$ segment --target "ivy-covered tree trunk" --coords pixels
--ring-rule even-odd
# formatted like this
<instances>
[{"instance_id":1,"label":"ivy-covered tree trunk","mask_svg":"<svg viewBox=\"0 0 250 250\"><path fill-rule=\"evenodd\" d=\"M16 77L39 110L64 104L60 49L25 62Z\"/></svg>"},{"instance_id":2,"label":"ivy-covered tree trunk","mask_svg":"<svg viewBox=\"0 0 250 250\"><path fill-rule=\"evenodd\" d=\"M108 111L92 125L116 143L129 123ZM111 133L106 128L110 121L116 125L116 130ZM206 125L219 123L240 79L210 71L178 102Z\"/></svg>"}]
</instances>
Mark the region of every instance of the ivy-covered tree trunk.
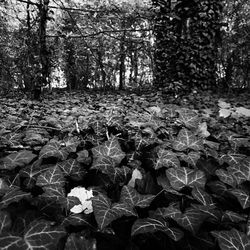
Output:
<instances>
[{"instance_id":1,"label":"ivy-covered tree trunk","mask_svg":"<svg viewBox=\"0 0 250 250\"><path fill-rule=\"evenodd\" d=\"M47 47L46 38L46 32L48 16L48 10L49 0L40 0L40 2L38 6L39 8L40 19L39 30L39 39L40 49L39 53L40 59L40 70L39 74L35 83L34 92L34 99L40 99L41 91L42 87L48 85L49 73L49 55Z\"/></svg>"},{"instance_id":2,"label":"ivy-covered tree trunk","mask_svg":"<svg viewBox=\"0 0 250 250\"><path fill-rule=\"evenodd\" d=\"M155 46L155 57L154 82L156 86L161 86L165 88L172 88L176 90L178 86L182 86L185 90L189 90L193 87L204 88L210 88L215 84L216 78L217 45L220 35L220 21L222 10L222 0L181 0L177 1L165 0L153 0L152 2L155 10L154 29L156 39Z\"/></svg>"}]
</instances>

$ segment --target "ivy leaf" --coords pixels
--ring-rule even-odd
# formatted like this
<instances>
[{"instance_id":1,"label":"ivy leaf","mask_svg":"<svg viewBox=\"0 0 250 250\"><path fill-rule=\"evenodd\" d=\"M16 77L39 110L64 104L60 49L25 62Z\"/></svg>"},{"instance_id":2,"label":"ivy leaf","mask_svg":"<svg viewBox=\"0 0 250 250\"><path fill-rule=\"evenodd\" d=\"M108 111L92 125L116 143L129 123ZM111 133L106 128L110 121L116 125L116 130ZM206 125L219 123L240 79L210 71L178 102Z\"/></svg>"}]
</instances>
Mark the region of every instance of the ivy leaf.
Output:
<instances>
[{"instance_id":1,"label":"ivy leaf","mask_svg":"<svg viewBox=\"0 0 250 250\"><path fill-rule=\"evenodd\" d=\"M240 184L245 181L250 181L250 157L249 157L245 159L241 162L242 163L233 166L229 166L228 168L228 172L232 175L233 175L236 180L237 184Z\"/></svg>"},{"instance_id":2,"label":"ivy leaf","mask_svg":"<svg viewBox=\"0 0 250 250\"><path fill-rule=\"evenodd\" d=\"M138 193L135 189L129 186L123 186L123 187L121 191L121 195L120 202L128 205L134 207L139 207L143 208L148 207L155 197L155 195L142 195Z\"/></svg>"},{"instance_id":3,"label":"ivy leaf","mask_svg":"<svg viewBox=\"0 0 250 250\"><path fill-rule=\"evenodd\" d=\"M156 214L157 214L164 217L162 218L171 218L174 220L181 226L194 234L198 231L201 225L207 216L203 213L197 209L190 208L185 211L185 213L181 213L181 211L173 206L173 205L168 206L170 207L164 208L159 208L156 210Z\"/></svg>"},{"instance_id":4,"label":"ivy leaf","mask_svg":"<svg viewBox=\"0 0 250 250\"><path fill-rule=\"evenodd\" d=\"M110 157L114 161L116 165L119 165L122 160L125 156L125 154L121 149L120 145L117 138L114 136L113 136L109 139L111 140L106 141L104 144L93 148L92 151L94 159L94 161L101 158L109 156L107 157Z\"/></svg>"},{"instance_id":5,"label":"ivy leaf","mask_svg":"<svg viewBox=\"0 0 250 250\"><path fill-rule=\"evenodd\" d=\"M40 196L43 200L44 198L46 202L50 204L55 203L57 203L61 205L67 211L69 210L76 205L78 205L80 204L80 200L76 197L65 197L65 192L64 188L61 187L56 185L48 185L50 186L45 186L43 187L44 193Z\"/></svg>"},{"instance_id":6,"label":"ivy leaf","mask_svg":"<svg viewBox=\"0 0 250 250\"><path fill-rule=\"evenodd\" d=\"M24 233L22 237L9 234L3 235L0 238L0 249L4 249L8 250L15 249L41 249L52 250L56 249L57 245L59 239L65 235L65 231L60 227L55 227L55 228L50 226L50 222L44 221L33 221L29 226Z\"/></svg>"},{"instance_id":7,"label":"ivy leaf","mask_svg":"<svg viewBox=\"0 0 250 250\"><path fill-rule=\"evenodd\" d=\"M109 179L114 183L118 183L123 182L126 178L131 172L130 168L129 168L125 166L120 167L116 167L116 163L115 160L110 157L106 156L101 158L100 158L95 161L94 162L91 168L92 169L96 169L100 171L104 174L108 175Z\"/></svg>"},{"instance_id":8,"label":"ivy leaf","mask_svg":"<svg viewBox=\"0 0 250 250\"><path fill-rule=\"evenodd\" d=\"M90 224L89 220L89 216L85 214L81 213L77 214L71 214L62 220L61 225L66 226L72 225L73 226L85 226L94 227Z\"/></svg>"},{"instance_id":9,"label":"ivy leaf","mask_svg":"<svg viewBox=\"0 0 250 250\"><path fill-rule=\"evenodd\" d=\"M203 148L202 140L197 137L190 131L184 128L180 130L177 137L173 142L173 149L177 150L178 151L184 151L188 149L192 149L196 151L202 150Z\"/></svg>"},{"instance_id":10,"label":"ivy leaf","mask_svg":"<svg viewBox=\"0 0 250 250\"><path fill-rule=\"evenodd\" d=\"M56 165L57 166L52 167L43 173L38 176L37 180L36 185L41 186L54 185L59 186L63 186L65 182L63 174L60 168Z\"/></svg>"},{"instance_id":11,"label":"ivy leaf","mask_svg":"<svg viewBox=\"0 0 250 250\"><path fill-rule=\"evenodd\" d=\"M204 187L204 186L206 182L206 178L204 172L203 172L199 170L192 170L188 168L182 167L184 168L171 168L166 170L166 174L169 180L171 185L174 189L179 190L186 186L193 187Z\"/></svg>"},{"instance_id":12,"label":"ivy leaf","mask_svg":"<svg viewBox=\"0 0 250 250\"><path fill-rule=\"evenodd\" d=\"M4 169L11 170L16 168L17 167L22 167L30 163L36 156L35 154L34 154L30 151L26 150L23 150L16 153L13 153L0 160L0 169Z\"/></svg>"},{"instance_id":13,"label":"ivy leaf","mask_svg":"<svg viewBox=\"0 0 250 250\"><path fill-rule=\"evenodd\" d=\"M237 185L235 184L237 184L235 179L233 175L226 170L222 169L217 169L215 172L215 173L219 178L222 182L234 187Z\"/></svg>"},{"instance_id":14,"label":"ivy leaf","mask_svg":"<svg viewBox=\"0 0 250 250\"><path fill-rule=\"evenodd\" d=\"M0 235L4 233L10 229L12 224L11 218L8 212L6 211L0 211Z\"/></svg>"},{"instance_id":15,"label":"ivy leaf","mask_svg":"<svg viewBox=\"0 0 250 250\"><path fill-rule=\"evenodd\" d=\"M237 199L241 205L243 209L249 208L250 206L250 198L249 193L246 192L240 189L232 189L234 190L230 190L230 194L231 192Z\"/></svg>"},{"instance_id":16,"label":"ivy leaf","mask_svg":"<svg viewBox=\"0 0 250 250\"><path fill-rule=\"evenodd\" d=\"M207 216L206 220L210 221L214 223L219 223L217 222L221 221L222 213L217 209L216 208L215 204L206 205L202 205L192 204L192 206L193 208L198 210L203 213L203 214Z\"/></svg>"},{"instance_id":17,"label":"ivy leaf","mask_svg":"<svg viewBox=\"0 0 250 250\"><path fill-rule=\"evenodd\" d=\"M161 231L165 233L171 238L175 241L176 241L180 240L183 236L183 232L177 229L169 227L167 222L162 219L158 218L152 218L148 217L148 218L141 219L137 219L133 225L132 227L131 234L132 236L140 234L151 233L158 231Z\"/></svg>"},{"instance_id":18,"label":"ivy leaf","mask_svg":"<svg viewBox=\"0 0 250 250\"><path fill-rule=\"evenodd\" d=\"M220 248L223 250L248 250L250 247L250 241L248 237L243 233L235 229L231 229L230 231L215 231L211 232L214 237L218 240Z\"/></svg>"},{"instance_id":19,"label":"ivy leaf","mask_svg":"<svg viewBox=\"0 0 250 250\"><path fill-rule=\"evenodd\" d=\"M154 167L156 170L163 167L176 167L174 168L180 167L180 162L175 153L169 150L162 149L160 148L157 153L157 158L155 164L154 162Z\"/></svg>"},{"instance_id":20,"label":"ivy leaf","mask_svg":"<svg viewBox=\"0 0 250 250\"><path fill-rule=\"evenodd\" d=\"M205 206L209 206L209 205L213 204L213 202L211 196L206 192L202 188L195 186L192 191L192 196L203 205Z\"/></svg>"},{"instance_id":21,"label":"ivy leaf","mask_svg":"<svg viewBox=\"0 0 250 250\"><path fill-rule=\"evenodd\" d=\"M41 158L30 165L24 168L19 172L21 177L22 177L26 178L24 184L25 182L26 187L31 188L34 186L38 175L44 172L49 169L50 169L51 165L41 165L42 161Z\"/></svg>"},{"instance_id":22,"label":"ivy leaf","mask_svg":"<svg viewBox=\"0 0 250 250\"><path fill-rule=\"evenodd\" d=\"M222 155L219 159L219 163L222 165L223 163L227 163L229 166L233 166L241 164L241 163L245 158L246 160L246 156L241 154L224 154L226 155Z\"/></svg>"},{"instance_id":23,"label":"ivy leaf","mask_svg":"<svg viewBox=\"0 0 250 250\"><path fill-rule=\"evenodd\" d=\"M18 187L14 187L7 191L7 192L2 198L2 199L0 203L0 208L2 209L6 207L10 204L14 202L17 202L25 198L27 198L26 199L31 197L31 195L32 194L21 191Z\"/></svg>"},{"instance_id":24,"label":"ivy leaf","mask_svg":"<svg viewBox=\"0 0 250 250\"><path fill-rule=\"evenodd\" d=\"M199 115L194 111L189 109L183 108L176 111L180 114L179 115L178 121L184 125L187 128L193 129L198 127L200 120Z\"/></svg>"},{"instance_id":25,"label":"ivy leaf","mask_svg":"<svg viewBox=\"0 0 250 250\"><path fill-rule=\"evenodd\" d=\"M226 211L223 215L221 220L223 221L221 222L227 222L229 221L234 223L238 223L242 221L246 221L247 215L243 215L236 213L232 211Z\"/></svg>"},{"instance_id":26,"label":"ivy leaf","mask_svg":"<svg viewBox=\"0 0 250 250\"><path fill-rule=\"evenodd\" d=\"M66 160L69 153L65 148L62 148L60 142L56 140L52 139L42 148L39 154L39 157L40 159L45 158L53 157L57 158L61 160Z\"/></svg>"},{"instance_id":27,"label":"ivy leaf","mask_svg":"<svg viewBox=\"0 0 250 250\"><path fill-rule=\"evenodd\" d=\"M182 161L184 161L190 165L190 166L194 166L195 167L197 162L200 158L200 153L198 152L189 152L188 154L180 153L179 155Z\"/></svg>"},{"instance_id":28,"label":"ivy leaf","mask_svg":"<svg viewBox=\"0 0 250 250\"><path fill-rule=\"evenodd\" d=\"M134 209L127 204L121 203L116 203L112 204L110 200L107 196L103 194L99 194L99 195L93 198L93 206L95 218L100 229L104 229L107 226L113 221L123 216L136 216L136 213L132 210Z\"/></svg>"},{"instance_id":29,"label":"ivy leaf","mask_svg":"<svg viewBox=\"0 0 250 250\"><path fill-rule=\"evenodd\" d=\"M77 177L77 179L81 179L86 173L86 170L81 166L77 160L73 159L70 159L66 160L57 164L57 166L61 169L63 174L67 176L73 177Z\"/></svg>"},{"instance_id":30,"label":"ivy leaf","mask_svg":"<svg viewBox=\"0 0 250 250\"><path fill-rule=\"evenodd\" d=\"M81 234L79 235L75 233L72 233L68 238L64 249L67 250L92 250L96 249L96 239L88 239L81 235Z\"/></svg>"},{"instance_id":31,"label":"ivy leaf","mask_svg":"<svg viewBox=\"0 0 250 250\"><path fill-rule=\"evenodd\" d=\"M113 168L117 167L116 166L116 161L112 158L108 156L102 156L104 157L97 158L93 163L91 169L96 169L102 172L102 171L106 171L106 172L108 171L104 169Z\"/></svg>"}]
</instances>

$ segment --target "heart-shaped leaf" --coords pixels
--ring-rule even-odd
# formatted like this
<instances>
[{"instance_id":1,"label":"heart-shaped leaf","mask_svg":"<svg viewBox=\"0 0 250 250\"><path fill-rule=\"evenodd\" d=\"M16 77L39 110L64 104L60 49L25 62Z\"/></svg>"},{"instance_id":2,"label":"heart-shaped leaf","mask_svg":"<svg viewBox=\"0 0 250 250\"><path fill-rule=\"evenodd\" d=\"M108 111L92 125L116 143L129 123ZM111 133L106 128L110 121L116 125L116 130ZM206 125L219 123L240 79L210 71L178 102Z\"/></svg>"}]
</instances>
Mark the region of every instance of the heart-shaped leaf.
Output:
<instances>
[{"instance_id":1,"label":"heart-shaped leaf","mask_svg":"<svg viewBox=\"0 0 250 250\"><path fill-rule=\"evenodd\" d=\"M35 222L31 223L24 233L23 237L9 234L3 235L0 238L0 249L4 249L8 250L15 249L22 249L26 250L35 249L41 249L52 250L56 249L57 245L59 239L65 235L65 231L60 227L52 227L50 226L50 222L44 221L33 221Z\"/></svg>"},{"instance_id":2,"label":"heart-shaped leaf","mask_svg":"<svg viewBox=\"0 0 250 250\"><path fill-rule=\"evenodd\" d=\"M226 211L223 215L221 219L223 223L224 222L228 222L229 220L229 222L238 223L242 221L246 221L247 215L243 215L236 213L232 211Z\"/></svg>"},{"instance_id":3,"label":"heart-shaped leaf","mask_svg":"<svg viewBox=\"0 0 250 250\"><path fill-rule=\"evenodd\" d=\"M222 166L223 163L227 163L229 166L233 166L241 164L241 163L245 158L246 160L246 156L241 154L225 154L223 155L219 158L219 161Z\"/></svg>"},{"instance_id":4,"label":"heart-shaped leaf","mask_svg":"<svg viewBox=\"0 0 250 250\"><path fill-rule=\"evenodd\" d=\"M112 204L110 200L107 196L103 194L99 194L99 195L93 198L93 206L95 218L100 229L104 229L107 226L113 221L123 216L136 216L136 214L133 209L132 207L127 204L121 203L116 203Z\"/></svg>"},{"instance_id":5,"label":"heart-shaped leaf","mask_svg":"<svg viewBox=\"0 0 250 250\"><path fill-rule=\"evenodd\" d=\"M66 160L57 164L60 168L62 171L64 175L72 177L76 176L80 179L86 174L86 170L81 166L77 160L73 159L70 159Z\"/></svg>"},{"instance_id":6,"label":"heart-shaped leaf","mask_svg":"<svg viewBox=\"0 0 250 250\"><path fill-rule=\"evenodd\" d=\"M2 198L2 199L0 203L0 207L1 209L6 207L10 204L14 202L17 202L25 198L27 199L31 197L31 195L32 194L21 191L18 187L14 187L7 191L7 192Z\"/></svg>"},{"instance_id":7,"label":"heart-shaped leaf","mask_svg":"<svg viewBox=\"0 0 250 250\"><path fill-rule=\"evenodd\" d=\"M120 202L126 204L127 204L132 207L139 207L143 208L148 207L155 197L155 195L142 195L138 193L135 189L129 186L123 186L121 193Z\"/></svg>"},{"instance_id":8,"label":"heart-shaped leaf","mask_svg":"<svg viewBox=\"0 0 250 250\"><path fill-rule=\"evenodd\" d=\"M236 180L237 184L240 184L245 181L250 181L250 157L246 158L239 164L231 166L228 167L228 171Z\"/></svg>"},{"instance_id":9,"label":"heart-shaped leaf","mask_svg":"<svg viewBox=\"0 0 250 250\"><path fill-rule=\"evenodd\" d=\"M180 114L179 115L178 121L184 125L185 127L190 128L197 128L199 124L200 120L199 115L194 111L189 109L183 108L176 111Z\"/></svg>"},{"instance_id":10,"label":"heart-shaped leaf","mask_svg":"<svg viewBox=\"0 0 250 250\"><path fill-rule=\"evenodd\" d=\"M43 173L38 176L37 180L36 185L41 186L54 185L59 186L63 186L65 182L65 180L62 172L60 168L56 165L57 166L52 167Z\"/></svg>"},{"instance_id":11,"label":"heart-shaped leaf","mask_svg":"<svg viewBox=\"0 0 250 250\"><path fill-rule=\"evenodd\" d=\"M178 151L184 151L188 149L192 149L196 151L202 150L203 149L203 145L201 139L200 139L193 134L192 132L187 129L184 128L180 130L177 137L173 142L173 148Z\"/></svg>"},{"instance_id":12,"label":"heart-shaped leaf","mask_svg":"<svg viewBox=\"0 0 250 250\"><path fill-rule=\"evenodd\" d=\"M234 187L235 187L236 183L237 184L236 180L233 175L226 170L222 169L217 169L215 172L215 173L219 178L222 182Z\"/></svg>"},{"instance_id":13,"label":"heart-shaped leaf","mask_svg":"<svg viewBox=\"0 0 250 250\"><path fill-rule=\"evenodd\" d=\"M169 227L167 222L162 219L158 218L152 218L148 217L148 218L141 219L137 219L133 225L132 227L131 234L132 236L140 234L151 233L158 231L161 231L165 233L171 238L175 241L176 241L180 240L183 236L183 232L177 229Z\"/></svg>"},{"instance_id":14,"label":"heart-shaped leaf","mask_svg":"<svg viewBox=\"0 0 250 250\"><path fill-rule=\"evenodd\" d=\"M4 211L0 211L0 235L8 231L11 227L12 223L11 218L8 212Z\"/></svg>"},{"instance_id":15,"label":"heart-shaped leaf","mask_svg":"<svg viewBox=\"0 0 250 250\"><path fill-rule=\"evenodd\" d=\"M164 217L162 218L171 218L174 220L181 226L194 234L196 233L207 216L199 210L197 209L190 208L185 211L185 213L181 213L181 211L173 206L173 205L168 206L170 207L164 208L159 208L156 210L156 214L157 214Z\"/></svg>"},{"instance_id":16,"label":"heart-shaped leaf","mask_svg":"<svg viewBox=\"0 0 250 250\"><path fill-rule=\"evenodd\" d=\"M40 159L45 158L53 157L57 158L61 160L66 160L69 153L65 148L62 148L60 142L53 139L52 139L42 148L39 154L39 157Z\"/></svg>"},{"instance_id":17,"label":"heart-shaped leaf","mask_svg":"<svg viewBox=\"0 0 250 250\"><path fill-rule=\"evenodd\" d=\"M36 156L36 155L32 153L33 152L27 150L23 150L16 153L13 153L0 160L0 169L6 169L11 170L17 167L22 167L30 163Z\"/></svg>"},{"instance_id":18,"label":"heart-shaped leaf","mask_svg":"<svg viewBox=\"0 0 250 250\"><path fill-rule=\"evenodd\" d=\"M193 188L192 192L192 196L198 201L205 206L209 206L209 205L213 204L213 201L210 195L206 192L205 191L205 190L201 188L196 186L196 187Z\"/></svg>"},{"instance_id":19,"label":"heart-shaped leaf","mask_svg":"<svg viewBox=\"0 0 250 250\"><path fill-rule=\"evenodd\" d=\"M181 160L186 162L187 163L191 166L195 167L197 162L200 158L200 154L201 156L200 152L189 152L188 154L180 153L179 155Z\"/></svg>"},{"instance_id":20,"label":"heart-shaped leaf","mask_svg":"<svg viewBox=\"0 0 250 250\"><path fill-rule=\"evenodd\" d=\"M125 156L125 154L121 149L120 145L117 138L114 136L111 137L111 138L102 145L96 147L92 149L94 160L94 161L96 160L107 156L113 159L117 166L118 165L119 165L122 160Z\"/></svg>"},{"instance_id":21,"label":"heart-shaped leaf","mask_svg":"<svg viewBox=\"0 0 250 250\"><path fill-rule=\"evenodd\" d=\"M131 172L130 168L129 168L125 166L120 167L116 167L116 164L115 160L110 157L106 156L105 156L101 158L100 158L93 162L91 169L96 169L100 171L104 174L108 175L109 179L114 183L119 183L124 182L126 178Z\"/></svg>"},{"instance_id":22,"label":"heart-shaped leaf","mask_svg":"<svg viewBox=\"0 0 250 250\"><path fill-rule=\"evenodd\" d=\"M25 178L25 182L23 183L27 186L25 187L31 188L34 186L38 175L42 173L51 168L51 165L41 165L42 161L43 160L39 159L32 164L24 168L19 172L21 177L23 177Z\"/></svg>"},{"instance_id":23,"label":"heart-shaped leaf","mask_svg":"<svg viewBox=\"0 0 250 250\"><path fill-rule=\"evenodd\" d=\"M248 237L243 233L235 229L231 229L230 231L213 231L212 234L218 240L220 248L223 250L246 250L250 249L250 241Z\"/></svg>"},{"instance_id":24,"label":"heart-shaped leaf","mask_svg":"<svg viewBox=\"0 0 250 250\"><path fill-rule=\"evenodd\" d=\"M243 209L249 208L250 206L250 197L249 193L246 192L240 189L232 189L234 190L230 190L230 194L231 192L237 199L241 205Z\"/></svg>"},{"instance_id":25,"label":"heart-shaped leaf","mask_svg":"<svg viewBox=\"0 0 250 250\"><path fill-rule=\"evenodd\" d=\"M188 168L182 167L184 168L179 167L181 168L171 168L166 170L166 174L169 180L171 185L174 189L179 190L186 186L193 187L204 187L206 180L205 174L203 171L197 170L193 170Z\"/></svg>"},{"instance_id":26,"label":"heart-shaped leaf","mask_svg":"<svg viewBox=\"0 0 250 250\"><path fill-rule=\"evenodd\" d=\"M159 148L158 152L157 153L157 158L155 162L154 163L154 167L156 170L163 167L180 167L180 162L175 153L169 150L167 150Z\"/></svg>"},{"instance_id":27,"label":"heart-shaped leaf","mask_svg":"<svg viewBox=\"0 0 250 250\"><path fill-rule=\"evenodd\" d=\"M53 185L43 186L44 193L39 197L41 198L49 204L57 203L58 204L67 211L69 210L76 205L78 205L81 203L79 199L76 197L65 197L65 190L61 186Z\"/></svg>"}]
</instances>

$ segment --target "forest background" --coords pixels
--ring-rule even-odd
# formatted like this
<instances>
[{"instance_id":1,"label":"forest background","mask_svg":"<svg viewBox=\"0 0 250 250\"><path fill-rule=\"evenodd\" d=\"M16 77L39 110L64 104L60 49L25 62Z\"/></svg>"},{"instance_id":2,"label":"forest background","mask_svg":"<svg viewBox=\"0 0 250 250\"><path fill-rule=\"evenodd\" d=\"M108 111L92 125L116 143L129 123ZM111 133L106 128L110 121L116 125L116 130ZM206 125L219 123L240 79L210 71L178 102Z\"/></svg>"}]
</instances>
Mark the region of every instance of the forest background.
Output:
<instances>
[{"instance_id":1,"label":"forest background","mask_svg":"<svg viewBox=\"0 0 250 250\"><path fill-rule=\"evenodd\" d=\"M192 88L212 89L249 88L249 4L247 0L235 1L175 1L75 1L40 1L12 0L10 1L1 1L0 40L1 65L0 80L0 86L1 92L18 88L23 91L33 91L38 88L65 87L70 90L91 88L110 89L135 89L155 86L175 92L181 89L189 92Z\"/></svg>"}]
</instances>

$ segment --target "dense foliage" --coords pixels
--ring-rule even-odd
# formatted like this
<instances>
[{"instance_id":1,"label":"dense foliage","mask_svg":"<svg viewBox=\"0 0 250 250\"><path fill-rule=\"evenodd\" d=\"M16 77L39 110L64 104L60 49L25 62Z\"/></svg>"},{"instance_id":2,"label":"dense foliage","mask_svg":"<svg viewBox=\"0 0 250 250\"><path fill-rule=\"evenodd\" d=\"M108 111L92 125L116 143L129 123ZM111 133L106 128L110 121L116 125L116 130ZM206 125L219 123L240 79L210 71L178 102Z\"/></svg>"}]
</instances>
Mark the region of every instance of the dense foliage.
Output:
<instances>
[{"instance_id":1,"label":"dense foliage","mask_svg":"<svg viewBox=\"0 0 250 250\"><path fill-rule=\"evenodd\" d=\"M167 103L165 96L160 93L130 94L81 94L52 96L41 102L33 102L26 99L13 100L3 99L0 104L1 109L0 146L0 196L0 248L8 250L13 249L111 249L224 249L249 249L250 244L249 233L249 188L250 150L249 109L241 107L237 108L233 106L237 99L229 99L230 103L220 100L216 103L217 96L208 96L203 93L189 95L174 104ZM250 97L242 94L240 105L246 106Z\"/></svg>"}]
</instances>

